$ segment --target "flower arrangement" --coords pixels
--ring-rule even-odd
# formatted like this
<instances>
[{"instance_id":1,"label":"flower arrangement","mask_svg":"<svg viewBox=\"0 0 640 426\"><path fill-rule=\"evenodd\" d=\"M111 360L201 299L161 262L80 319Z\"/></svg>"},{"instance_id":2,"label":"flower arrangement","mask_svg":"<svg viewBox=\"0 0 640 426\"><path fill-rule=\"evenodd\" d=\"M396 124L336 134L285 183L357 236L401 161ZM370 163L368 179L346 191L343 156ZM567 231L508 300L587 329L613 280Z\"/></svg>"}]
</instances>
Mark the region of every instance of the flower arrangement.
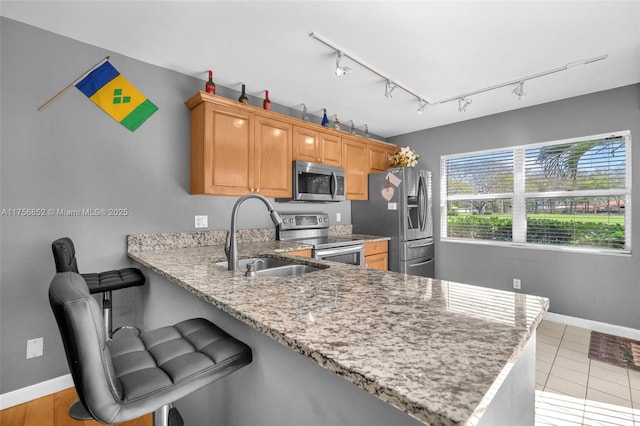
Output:
<instances>
[{"instance_id":1,"label":"flower arrangement","mask_svg":"<svg viewBox=\"0 0 640 426\"><path fill-rule=\"evenodd\" d=\"M390 163L391 167L413 167L417 165L419 161L420 156L414 152L411 148L407 146L402 148L390 157Z\"/></svg>"}]
</instances>

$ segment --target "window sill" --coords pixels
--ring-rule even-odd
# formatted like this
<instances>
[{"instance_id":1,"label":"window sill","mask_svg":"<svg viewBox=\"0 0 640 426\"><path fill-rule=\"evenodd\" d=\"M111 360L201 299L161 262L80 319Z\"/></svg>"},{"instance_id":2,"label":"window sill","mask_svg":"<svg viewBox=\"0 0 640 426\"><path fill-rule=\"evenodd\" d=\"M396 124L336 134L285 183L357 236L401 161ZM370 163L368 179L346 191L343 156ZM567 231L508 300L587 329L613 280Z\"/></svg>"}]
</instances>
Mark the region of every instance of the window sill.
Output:
<instances>
[{"instance_id":1,"label":"window sill","mask_svg":"<svg viewBox=\"0 0 640 426\"><path fill-rule=\"evenodd\" d=\"M633 258L631 250L615 250L600 248L588 248L580 247L558 246L524 243L520 243L486 240L474 240L451 238L440 238L440 242L448 243L476 245L509 248L531 249L532 250L551 251L582 254L601 255L615 256Z\"/></svg>"}]
</instances>

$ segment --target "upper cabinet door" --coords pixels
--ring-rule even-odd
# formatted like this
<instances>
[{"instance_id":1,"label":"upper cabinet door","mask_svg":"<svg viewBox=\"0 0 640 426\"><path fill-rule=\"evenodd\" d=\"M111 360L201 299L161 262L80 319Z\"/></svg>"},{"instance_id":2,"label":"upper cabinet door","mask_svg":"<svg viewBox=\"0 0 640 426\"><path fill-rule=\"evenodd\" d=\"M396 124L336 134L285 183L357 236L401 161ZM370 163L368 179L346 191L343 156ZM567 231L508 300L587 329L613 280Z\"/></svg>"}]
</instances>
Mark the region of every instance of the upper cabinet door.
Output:
<instances>
[{"instance_id":1,"label":"upper cabinet door","mask_svg":"<svg viewBox=\"0 0 640 426\"><path fill-rule=\"evenodd\" d=\"M320 133L321 161L322 164L339 167L342 167L342 138L338 136L331 134Z\"/></svg>"},{"instance_id":2,"label":"upper cabinet door","mask_svg":"<svg viewBox=\"0 0 640 426\"><path fill-rule=\"evenodd\" d=\"M369 173L382 172L387 170L390 162L389 158L396 151L396 147L374 142L369 142L368 147Z\"/></svg>"},{"instance_id":3,"label":"upper cabinet door","mask_svg":"<svg viewBox=\"0 0 640 426\"><path fill-rule=\"evenodd\" d=\"M366 200L368 197L368 167L367 144L359 140L343 138L343 152L342 161L346 176L346 199L351 200Z\"/></svg>"},{"instance_id":4,"label":"upper cabinet door","mask_svg":"<svg viewBox=\"0 0 640 426\"><path fill-rule=\"evenodd\" d=\"M254 124L255 132L255 192L268 197L288 198L292 196L292 125L276 120L256 115Z\"/></svg>"},{"instance_id":5,"label":"upper cabinet door","mask_svg":"<svg viewBox=\"0 0 640 426\"><path fill-rule=\"evenodd\" d=\"M305 127L293 126L293 160L305 161L315 163L321 163L321 157L319 135L317 131L312 130Z\"/></svg>"},{"instance_id":6,"label":"upper cabinet door","mask_svg":"<svg viewBox=\"0 0 640 426\"><path fill-rule=\"evenodd\" d=\"M297 160L340 167L342 166L342 140L340 136L327 132L326 133L321 130L316 130L301 126L293 125L293 160Z\"/></svg>"},{"instance_id":7,"label":"upper cabinet door","mask_svg":"<svg viewBox=\"0 0 640 426\"><path fill-rule=\"evenodd\" d=\"M198 194L243 195L250 191L253 175L253 147L252 114L233 108L228 108L210 103L204 102L192 110L191 121L191 173L190 193Z\"/></svg>"}]
</instances>

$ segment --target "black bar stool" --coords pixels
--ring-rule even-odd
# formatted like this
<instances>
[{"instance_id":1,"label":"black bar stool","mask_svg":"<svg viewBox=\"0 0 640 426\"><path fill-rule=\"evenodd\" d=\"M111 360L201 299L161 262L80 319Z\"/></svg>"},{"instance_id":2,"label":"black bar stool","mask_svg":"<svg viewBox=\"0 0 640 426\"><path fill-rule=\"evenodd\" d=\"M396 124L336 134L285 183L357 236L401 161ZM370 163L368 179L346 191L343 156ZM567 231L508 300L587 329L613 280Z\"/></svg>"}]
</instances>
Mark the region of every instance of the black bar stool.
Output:
<instances>
[{"instance_id":1,"label":"black bar stool","mask_svg":"<svg viewBox=\"0 0 640 426\"><path fill-rule=\"evenodd\" d=\"M182 321L172 326L164 327L136 335L110 340L106 339L104 324L97 302L90 294L87 284L81 275L73 272L56 273L49 287L49 299L63 342L68 363L81 404L94 419L109 424L124 422L153 412L154 426L176 426L184 424L176 408L171 408L173 402L249 364L252 360L252 351L246 344L234 338L206 319L199 318Z\"/></svg>"},{"instance_id":2,"label":"black bar stool","mask_svg":"<svg viewBox=\"0 0 640 426\"><path fill-rule=\"evenodd\" d=\"M112 291L130 287L143 285L145 282L145 277L139 269L135 268L123 268L125 269L107 271L99 273L87 273L81 274L87 284L91 294L98 293L102 293L102 306L105 328L105 333L108 339L112 337L114 333L122 329L129 328L138 329L132 326L123 326L113 331L112 326ZM56 239L52 244L52 249L57 272L72 272L79 273L77 262L75 255L75 248L71 239L67 237Z\"/></svg>"}]
</instances>

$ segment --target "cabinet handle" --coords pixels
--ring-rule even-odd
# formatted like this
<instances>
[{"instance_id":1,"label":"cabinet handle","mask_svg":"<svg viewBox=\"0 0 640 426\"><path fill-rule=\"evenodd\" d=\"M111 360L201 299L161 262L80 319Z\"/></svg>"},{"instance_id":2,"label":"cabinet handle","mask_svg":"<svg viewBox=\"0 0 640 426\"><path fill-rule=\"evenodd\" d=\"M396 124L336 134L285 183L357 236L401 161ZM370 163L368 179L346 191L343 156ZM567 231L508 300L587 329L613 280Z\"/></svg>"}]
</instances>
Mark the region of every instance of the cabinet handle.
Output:
<instances>
[{"instance_id":1,"label":"cabinet handle","mask_svg":"<svg viewBox=\"0 0 640 426\"><path fill-rule=\"evenodd\" d=\"M258 187L255 192L258 193L260 192L260 190Z\"/></svg>"}]
</instances>

